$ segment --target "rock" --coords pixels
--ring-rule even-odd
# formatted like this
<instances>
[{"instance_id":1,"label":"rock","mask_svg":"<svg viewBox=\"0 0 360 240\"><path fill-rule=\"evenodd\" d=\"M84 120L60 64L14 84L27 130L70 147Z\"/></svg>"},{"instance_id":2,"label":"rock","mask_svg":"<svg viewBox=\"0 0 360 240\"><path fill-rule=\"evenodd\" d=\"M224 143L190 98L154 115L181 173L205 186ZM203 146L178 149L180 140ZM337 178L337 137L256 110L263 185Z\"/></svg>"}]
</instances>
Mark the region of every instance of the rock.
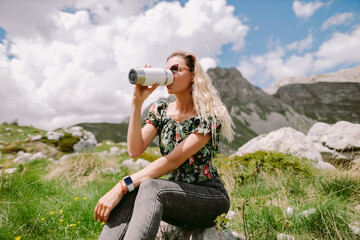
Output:
<instances>
[{"instance_id":1,"label":"rock","mask_svg":"<svg viewBox=\"0 0 360 240\"><path fill-rule=\"evenodd\" d=\"M327 162L319 162L316 164L316 168L318 169L327 170L332 170L336 169L333 165Z\"/></svg>"},{"instance_id":2,"label":"rock","mask_svg":"<svg viewBox=\"0 0 360 240\"><path fill-rule=\"evenodd\" d=\"M9 132L12 131L12 128L9 127L4 130Z\"/></svg>"},{"instance_id":3,"label":"rock","mask_svg":"<svg viewBox=\"0 0 360 240\"><path fill-rule=\"evenodd\" d=\"M70 153L72 154L67 154L62 156L58 161L55 162L57 163L63 163L67 161L70 157L73 157L79 155L79 153Z\"/></svg>"},{"instance_id":4,"label":"rock","mask_svg":"<svg viewBox=\"0 0 360 240\"><path fill-rule=\"evenodd\" d=\"M74 127L66 128L65 131L66 133L70 133L72 136L77 137L82 137L82 132L83 128L79 126L72 126Z\"/></svg>"},{"instance_id":5,"label":"rock","mask_svg":"<svg viewBox=\"0 0 360 240\"><path fill-rule=\"evenodd\" d=\"M278 234L277 236L277 240L295 240L295 237L293 236L281 233L282 234Z\"/></svg>"},{"instance_id":6,"label":"rock","mask_svg":"<svg viewBox=\"0 0 360 240\"><path fill-rule=\"evenodd\" d=\"M227 214L226 217L226 218L230 220L234 218L236 214L236 212L230 210Z\"/></svg>"},{"instance_id":7,"label":"rock","mask_svg":"<svg viewBox=\"0 0 360 240\"><path fill-rule=\"evenodd\" d=\"M107 167L102 169L101 168L100 172L106 175L109 174L119 174L121 172L119 168L115 167Z\"/></svg>"},{"instance_id":8,"label":"rock","mask_svg":"<svg viewBox=\"0 0 360 240\"><path fill-rule=\"evenodd\" d=\"M313 209L309 209L298 214L298 216L301 216L307 218L312 214L314 214L316 211L316 209L312 208Z\"/></svg>"},{"instance_id":9,"label":"rock","mask_svg":"<svg viewBox=\"0 0 360 240\"><path fill-rule=\"evenodd\" d=\"M74 143L73 149L74 147L75 152L95 152L96 150L95 144L90 143L92 142L85 141L81 141L79 142L75 144Z\"/></svg>"},{"instance_id":10,"label":"rock","mask_svg":"<svg viewBox=\"0 0 360 240\"><path fill-rule=\"evenodd\" d=\"M360 222L354 222L352 223L351 223L348 225L350 229L355 233L353 234L360 235Z\"/></svg>"},{"instance_id":11,"label":"rock","mask_svg":"<svg viewBox=\"0 0 360 240\"><path fill-rule=\"evenodd\" d=\"M282 213L286 216L289 217L293 215L293 208L291 207L287 207L287 209Z\"/></svg>"},{"instance_id":12,"label":"rock","mask_svg":"<svg viewBox=\"0 0 360 240\"><path fill-rule=\"evenodd\" d=\"M43 158L47 158L47 156L41 152L33 153L35 154L27 153L22 152L24 151L19 151L17 157L12 161L15 163L22 163L31 162L37 159Z\"/></svg>"},{"instance_id":13,"label":"rock","mask_svg":"<svg viewBox=\"0 0 360 240\"><path fill-rule=\"evenodd\" d=\"M3 167L3 165L0 165L0 171Z\"/></svg>"},{"instance_id":14,"label":"rock","mask_svg":"<svg viewBox=\"0 0 360 240\"><path fill-rule=\"evenodd\" d=\"M360 124L356 124L344 121L340 121L332 125L324 123L317 123L312 126L307 134L310 139L315 142L320 142L325 146L329 148L339 150L337 151L342 151L347 149L360 148Z\"/></svg>"},{"instance_id":15,"label":"rock","mask_svg":"<svg viewBox=\"0 0 360 240\"><path fill-rule=\"evenodd\" d=\"M232 240L243 239L239 237L235 237L233 233L228 229L226 228L222 231L220 233L220 237L216 227L211 227L211 228L191 230L180 227L173 226L162 221L160 224L160 227L158 232L157 237L161 239L171 239L194 240L214 240L218 239L225 240Z\"/></svg>"},{"instance_id":16,"label":"rock","mask_svg":"<svg viewBox=\"0 0 360 240\"><path fill-rule=\"evenodd\" d=\"M37 141L41 139L42 139L42 135L36 135L31 137L31 141Z\"/></svg>"},{"instance_id":17,"label":"rock","mask_svg":"<svg viewBox=\"0 0 360 240\"><path fill-rule=\"evenodd\" d=\"M48 140L53 140L58 141L60 138L64 136L64 134L59 132L48 131L46 134Z\"/></svg>"},{"instance_id":18,"label":"rock","mask_svg":"<svg viewBox=\"0 0 360 240\"><path fill-rule=\"evenodd\" d=\"M234 155L238 155L241 156L247 153L252 153L260 150L269 151L288 152L296 156L314 160L316 162L323 162L322 156L308 139L304 133L295 130L289 127L285 127L271 132L267 134L263 134L259 136L254 138L242 146L238 150Z\"/></svg>"},{"instance_id":19,"label":"rock","mask_svg":"<svg viewBox=\"0 0 360 240\"><path fill-rule=\"evenodd\" d=\"M145 167L150 164L150 162L146 160L142 159L138 158L140 159L137 159L134 163L133 159L128 159L123 161L121 165L121 166L125 166L132 169L137 170L139 170Z\"/></svg>"},{"instance_id":20,"label":"rock","mask_svg":"<svg viewBox=\"0 0 360 240\"><path fill-rule=\"evenodd\" d=\"M15 168L9 168L5 170L4 173L5 174L12 174L17 172L17 169Z\"/></svg>"}]
</instances>

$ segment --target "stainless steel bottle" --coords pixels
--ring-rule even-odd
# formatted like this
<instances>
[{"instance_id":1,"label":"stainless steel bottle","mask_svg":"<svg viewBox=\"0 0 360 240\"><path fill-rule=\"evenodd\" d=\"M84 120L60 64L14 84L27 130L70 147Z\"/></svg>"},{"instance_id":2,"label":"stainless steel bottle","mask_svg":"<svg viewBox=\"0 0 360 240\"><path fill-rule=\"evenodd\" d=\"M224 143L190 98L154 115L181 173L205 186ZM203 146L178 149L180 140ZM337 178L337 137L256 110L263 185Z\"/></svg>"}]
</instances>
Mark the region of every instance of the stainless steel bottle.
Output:
<instances>
[{"instance_id":1,"label":"stainless steel bottle","mask_svg":"<svg viewBox=\"0 0 360 240\"><path fill-rule=\"evenodd\" d=\"M168 85L172 84L173 80L173 72L167 69L157 68L140 68L138 69L131 69L128 76L131 84L136 84L144 86L151 86L157 83L161 85Z\"/></svg>"}]
</instances>

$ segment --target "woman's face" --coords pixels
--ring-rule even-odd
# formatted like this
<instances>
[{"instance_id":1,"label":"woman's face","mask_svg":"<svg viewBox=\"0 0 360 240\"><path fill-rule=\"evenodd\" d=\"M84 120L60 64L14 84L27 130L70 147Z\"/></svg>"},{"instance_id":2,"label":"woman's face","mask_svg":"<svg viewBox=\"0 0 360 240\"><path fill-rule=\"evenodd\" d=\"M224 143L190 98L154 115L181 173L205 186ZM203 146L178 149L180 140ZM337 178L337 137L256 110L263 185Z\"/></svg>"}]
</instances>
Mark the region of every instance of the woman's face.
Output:
<instances>
[{"instance_id":1,"label":"woman's face","mask_svg":"<svg viewBox=\"0 0 360 240\"><path fill-rule=\"evenodd\" d=\"M189 71L189 69L187 66L184 58L180 56L174 56L167 61L166 68L167 69L171 70L173 72L174 78L173 82L171 85L167 86L168 92L170 94L177 94L185 92L191 92L193 79L193 73Z\"/></svg>"}]
</instances>

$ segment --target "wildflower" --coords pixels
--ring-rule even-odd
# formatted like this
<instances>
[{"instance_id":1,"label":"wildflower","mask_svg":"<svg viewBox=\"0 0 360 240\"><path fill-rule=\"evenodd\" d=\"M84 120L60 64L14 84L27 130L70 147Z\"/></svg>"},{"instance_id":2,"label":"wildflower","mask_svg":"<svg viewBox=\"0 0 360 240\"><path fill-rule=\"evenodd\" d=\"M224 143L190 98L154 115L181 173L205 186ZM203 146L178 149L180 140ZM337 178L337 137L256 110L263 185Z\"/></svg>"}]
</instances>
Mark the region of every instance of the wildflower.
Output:
<instances>
[{"instance_id":1,"label":"wildflower","mask_svg":"<svg viewBox=\"0 0 360 240\"><path fill-rule=\"evenodd\" d=\"M74 200L77 201L78 201L78 197L75 197Z\"/></svg>"},{"instance_id":2,"label":"wildflower","mask_svg":"<svg viewBox=\"0 0 360 240\"><path fill-rule=\"evenodd\" d=\"M80 221L76 222L79 224L80 224Z\"/></svg>"},{"instance_id":3,"label":"wildflower","mask_svg":"<svg viewBox=\"0 0 360 240\"><path fill-rule=\"evenodd\" d=\"M61 215L63 212L62 208L59 212Z\"/></svg>"},{"instance_id":4,"label":"wildflower","mask_svg":"<svg viewBox=\"0 0 360 240\"><path fill-rule=\"evenodd\" d=\"M41 221L44 221L45 220L44 216L42 219L41 217Z\"/></svg>"},{"instance_id":5,"label":"wildflower","mask_svg":"<svg viewBox=\"0 0 360 240\"><path fill-rule=\"evenodd\" d=\"M75 224L70 224L69 227L75 227L77 225Z\"/></svg>"},{"instance_id":6,"label":"wildflower","mask_svg":"<svg viewBox=\"0 0 360 240\"><path fill-rule=\"evenodd\" d=\"M57 213L57 211L53 211L49 213L52 215L56 213Z\"/></svg>"},{"instance_id":7,"label":"wildflower","mask_svg":"<svg viewBox=\"0 0 360 240\"><path fill-rule=\"evenodd\" d=\"M59 219L60 224L62 221L63 223L63 219Z\"/></svg>"},{"instance_id":8,"label":"wildflower","mask_svg":"<svg viewBox=\"0 0 360 240\"><path fill-rule=\"evenodd\" d=\"M86 200L88 198L84 197L83 200Z\"/></svg>"},{"instance_id":9,"label":"wildflower","mask_svg":"<svg viewBox=\"0 0 360 240\"><path fill-rule=\"evenodd\" d=\"M104 225L105 223L106 222L102 222L101 225Z\"/></svg>"},{"instance_id":10,"label":"wildflower","mask_svg":"<svg viewBox=\"0 0 360 240\"><path fill-rule=\"evenodd\" d=\"M20 240L21 238L21 236L17 236L16 238L15 236L15 240Z\"/></svg>"}]
</instances>

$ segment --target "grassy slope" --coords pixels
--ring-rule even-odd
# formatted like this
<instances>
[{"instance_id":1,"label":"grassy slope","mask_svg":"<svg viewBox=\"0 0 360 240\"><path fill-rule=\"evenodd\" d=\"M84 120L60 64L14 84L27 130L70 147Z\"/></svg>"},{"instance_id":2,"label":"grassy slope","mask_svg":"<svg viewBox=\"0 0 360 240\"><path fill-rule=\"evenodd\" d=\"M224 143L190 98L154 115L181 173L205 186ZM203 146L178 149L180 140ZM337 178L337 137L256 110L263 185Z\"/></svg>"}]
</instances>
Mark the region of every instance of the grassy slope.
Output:
<instances>
[{"instance_id":1,"label":"grassy slope","mask_svg":"<svg viewBox=\"0 0 360 240\"><path fill-rule=\"evenodd\" d=\"M360 201L360 168L345 169L328 172L313 169L307 160L301 160L286 154L260 152L243 157L229 158L225 156L220 156L214 161L217 166L231 198L232 210L236 212L234 219L229 220L227 224L230 229L239 233L248 239L276 239L279 233L289 234L298 239L359 239L349 227L350 223L360 221L359 205ZM125 153L112 157L101 157L88 153L74 159L70 159L64 166L53 163L45 159L39 159L31 163L20 165L14 165L4 152L0 158L0 163L4 168L15 167L19 170L15 175L3 175L0 179L0 239L13 239L20 236L24 239L97 239L102 229L101 224L93 221L93 209L98 199L112 187L122 177L129 174L132 170L119 166L121 162L129 156ZM158 152L152 147L141 157L154 161ZM107 167L113 167L120 169L120 173L102 173L98 170ZM112 145L123 149L125 146L113 143L109 145L104 144L98 147L98 151L108 150ZM301 212L310 209L316 209L308 218L301 217ZM289 206L293 208L293 215L283 214ZM25 131L35 131L32 135L40 130L29 129Z\"/></svg>"}]
</instances>

